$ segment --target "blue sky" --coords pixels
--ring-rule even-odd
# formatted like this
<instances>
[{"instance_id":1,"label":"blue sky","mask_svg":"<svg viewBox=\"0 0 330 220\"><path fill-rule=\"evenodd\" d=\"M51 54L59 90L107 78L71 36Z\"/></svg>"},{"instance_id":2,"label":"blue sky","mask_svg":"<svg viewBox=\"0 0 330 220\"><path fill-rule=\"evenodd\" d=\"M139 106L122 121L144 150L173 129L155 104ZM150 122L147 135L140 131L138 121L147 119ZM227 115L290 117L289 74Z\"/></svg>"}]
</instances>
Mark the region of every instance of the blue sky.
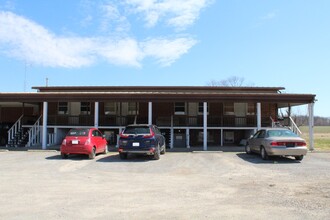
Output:
<instances>
[{"instance_id":1,"label":"blue sky","mask_svg":"<svg viewBox=\"0 0 330 220\"><path fill-rule=\"evenodd\" d=\"M315 115L330 117L329 87L330 57L330 1L324 0L268 0L110 0L46 0L0 0L0 69L1 73L0 92L11 92L32 91L31 86L44 86L47 78L49 86L58 86L73 85L77 86L164 85L205 86L210 80L222 80L234 76L243 77L247 84L256 86L285 87L287 93L299 93L316 94L318 100L315 106ZM305 107L298 111L304 113Z\"/></svg>"}]
</instances>

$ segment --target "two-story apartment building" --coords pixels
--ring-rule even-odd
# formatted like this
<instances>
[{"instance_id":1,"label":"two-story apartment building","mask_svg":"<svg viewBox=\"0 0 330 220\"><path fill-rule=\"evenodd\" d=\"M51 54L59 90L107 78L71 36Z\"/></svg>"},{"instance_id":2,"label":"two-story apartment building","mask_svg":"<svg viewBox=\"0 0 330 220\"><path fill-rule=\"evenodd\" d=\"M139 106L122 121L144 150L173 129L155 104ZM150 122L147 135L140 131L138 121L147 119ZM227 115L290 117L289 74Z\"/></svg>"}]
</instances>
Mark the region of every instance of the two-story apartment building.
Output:
<instances>
[{"instance_id":1,"label":"two-story apartment building","mask_svg":"<svg viewBox=\"0 0 330 220\"><path fill-rule=\"evenodd\" d=\"M270 127L278 120L279 110L283 108L289 108L300 105L309 105L310 119L310 135L312 135L313 108L316 96L312 94L289 94L283 92L284 87L210 87L188 86L94 86L68 87L60 86L58 87L32 87L38 91L27 93L0 93L0 123L11 127L6 138L2 137L3 143L15 145L23 144L27 146L40 145L45 149L47 145L60 144L62 139L70 128L77 127L97 127L105 133L110 144L116 145L117 136L126 125L134 123L156 124L166 136L167 144L170 148L203 146L205 150L210 146L220 146L236 144L249 137L253 132L262 127ZM285 125L292 126L291 121L286 121ZM309 147L313 147L312 141Z\"/></svg>"}]
</instances>

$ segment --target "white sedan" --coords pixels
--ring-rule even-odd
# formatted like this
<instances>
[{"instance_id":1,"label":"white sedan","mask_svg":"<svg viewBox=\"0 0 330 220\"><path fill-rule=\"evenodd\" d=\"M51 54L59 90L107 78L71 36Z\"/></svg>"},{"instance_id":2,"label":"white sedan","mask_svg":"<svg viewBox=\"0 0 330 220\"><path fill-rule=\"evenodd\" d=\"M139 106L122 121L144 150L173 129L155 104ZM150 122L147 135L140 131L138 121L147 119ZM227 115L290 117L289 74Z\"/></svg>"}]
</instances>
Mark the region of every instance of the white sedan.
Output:
<instances>
[{"instance_id":1,"label":"white sedan","mask_svg":"<svg viewBox=\"0 0 330 220\"><path fill-rule=\"evenodd\" d=\"M269 128L267 129L262 129L257 132L252 136L248 139L245 149L246 153L249 154L253 152L257 153L261 155L262 159L267 160L271 156L293 156L297 160L301 161L307 153L307 148L305 140L301 138L290 130L285 128Z\"/></svg>"}]
</instances>

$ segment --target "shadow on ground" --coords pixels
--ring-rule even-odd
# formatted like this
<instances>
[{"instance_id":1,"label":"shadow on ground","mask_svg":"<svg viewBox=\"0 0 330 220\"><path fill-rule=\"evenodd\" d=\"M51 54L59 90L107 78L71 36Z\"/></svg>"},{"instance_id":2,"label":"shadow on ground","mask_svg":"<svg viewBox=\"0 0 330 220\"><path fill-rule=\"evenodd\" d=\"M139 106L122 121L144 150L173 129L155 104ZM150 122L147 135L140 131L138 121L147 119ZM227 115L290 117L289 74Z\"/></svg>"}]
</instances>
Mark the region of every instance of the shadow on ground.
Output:
<instances>
[{"instance_id":1,"label":"shadow on ground","mask_svg":"<svg viewBox=\"0 0 330 220\"><path fill-rule=\"evenodd\" d=\"M261 155L255 154L237 153L236 155L243 160L251 163L258 164L298 164L302 162L300 161L298 161L293 158L294 157L283 157L277 156L271 157L267 160L263 160L260 156Z\"/></svg>"},{"instance_id":2,"label":"shadow on ground","mask_svg":"<svg viewBox=\"0 0 330 220\"><path fill-rule=\"evenodd\" d=\"M129 163L146 162L150 162L157 161L153 159L152 156L145 155L139 154L128 154L128 155L127 159L120 159L119 154L113 154L96 160L97 162L114 163Z\"/></svg>"}]
</instances>

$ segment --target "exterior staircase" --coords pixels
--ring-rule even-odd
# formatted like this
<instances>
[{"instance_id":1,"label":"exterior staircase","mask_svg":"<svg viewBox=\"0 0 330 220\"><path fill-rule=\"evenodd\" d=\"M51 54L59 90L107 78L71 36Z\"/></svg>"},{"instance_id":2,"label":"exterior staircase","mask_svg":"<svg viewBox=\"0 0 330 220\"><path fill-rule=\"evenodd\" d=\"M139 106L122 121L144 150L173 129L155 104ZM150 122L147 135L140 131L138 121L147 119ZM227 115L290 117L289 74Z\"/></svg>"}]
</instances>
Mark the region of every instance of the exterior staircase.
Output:
<instances>
[{"instance_id":1,"label":"exterior staircase","mask_svg":"<svg viewBox=\"0 0 330 220\"><path fill-rule=\"evenodd\" d=\"M22 115L14 124L8 131L8 142L6 146L9 147L29 147L37 145L40 145L40 131L41 133L40 125L40 121L41 117L39 117L35 124L31 127L23 127L23 120L24 116Z\"/></svg>"},{"instance_id":2,"label":"exterior staircase","mask_svg":"<svg viewBox=\"0 0 330 220\"><path fill-rule=\"evenodd\" d=\"M285 127L289 129L293 132L298 135L301 135L302 133L298 126L297 125L292 118L292 117L289 116L288 119L289 120L285 125L279 121L275 121L271 116L270 118L272 122L272 127Z\"/></svg>"}]
</instances>

